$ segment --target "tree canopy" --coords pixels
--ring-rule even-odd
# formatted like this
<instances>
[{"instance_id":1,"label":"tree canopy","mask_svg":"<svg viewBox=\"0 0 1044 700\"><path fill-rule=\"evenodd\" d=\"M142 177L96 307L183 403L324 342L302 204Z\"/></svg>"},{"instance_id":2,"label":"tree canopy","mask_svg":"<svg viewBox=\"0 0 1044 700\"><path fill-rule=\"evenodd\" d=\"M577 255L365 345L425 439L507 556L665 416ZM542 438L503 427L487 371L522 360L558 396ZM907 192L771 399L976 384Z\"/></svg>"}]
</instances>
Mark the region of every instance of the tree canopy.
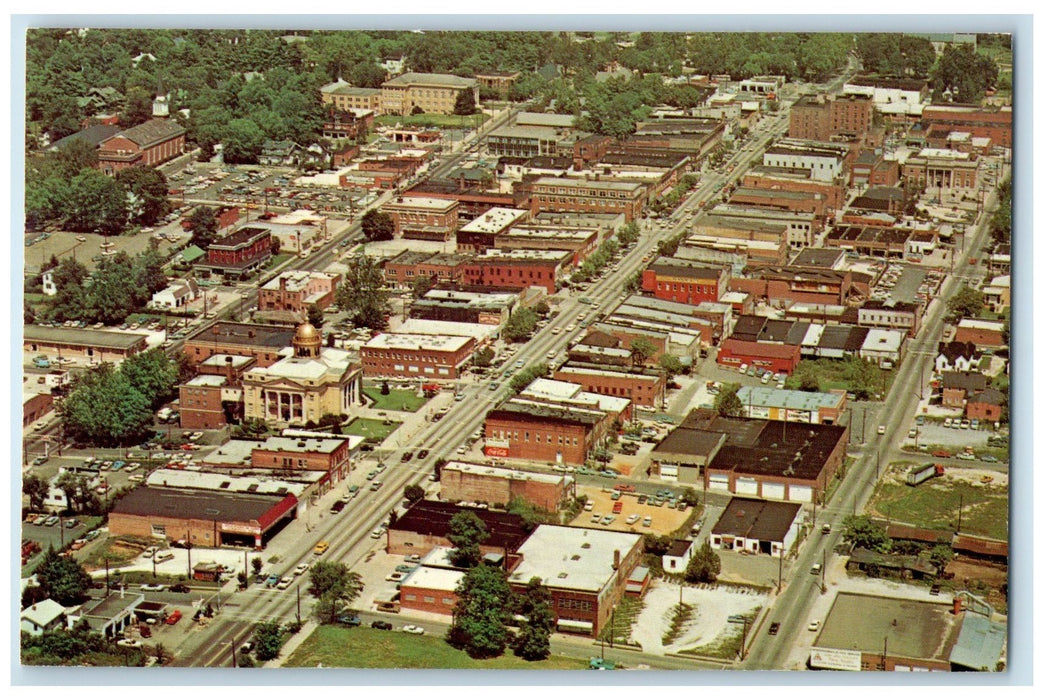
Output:
<instances>
[{"instance_id":1,"label":"tree canopy","mask_svg":"<svg viewBox=\"0 0 1044 700\"><path fill-rule=\"evenodd\" d=\"M358 255L348 266L341 284L337 291L337 301L342 310L348 313L351 321L357 327L365 327L375 330L381 330L387 326L387 317L390 312L388 301L388 294L384 289L384 278L380 264L376 259L365 255Z\"/></svg>"},{"instance_id":2,"label":"tree canopy","mask_svg":"<svg viewBox=\"0 0 1044 700\"><path fill-rule=\"evenodd\" d=\"M370 242L387 240L391 240L394 236L395 226L394 221L390 215L379 210L371 209L364 214L361 221L362 232L365 238Z\"/></svg>"},{"instance_id":3,"label":"tree canopy","mask_svg":"<svg viewBox=\"0 0 1044 700\"><path fill-rule=\"evenodd\" d=\"M510 633L507 627L512 595L505 573L501 568L480 564L469 569L456 590L458 601L454 609L453 624L447 634L447 641L452 645L465 651L473 658L493 658L503 653L510 639Z\"/></svg>"},{"instance_id":4,"label":"tree canopy","mask_svg":"<svg viewBox=\"0 0 1044 700\"><path fill-rule=\"evenodd\" d=\"M361 593L363 587L360 575L349 570L342 562L320 561L312 565L309 574L309 592L318 599L315 608L315 615L321 622L332 624L345 606L350 605Z\"/></svg>"},{"instance_id":5,"label":"tree canopy","mask_svg":"<svg viewBox=\"0 0 1044 700\"><path fill-rule=\"evenodd\" d=\"M67 432L77 439L100 445L116 445L134 442L148 431L152 416L150 399L138 389L128 377L108 363L104 363L74 379L70 392L58 408Z\"/></svg>"},{"instance_id":6,"label":"tree canopy","mask_svg":"<svg viewBox=\"0 0 1044 700\"><path fill-rule=\"evenodd\" d=\"M981 313L985 305L983 292L968 285L964 284L961 288L947 303L948 317L955 322L966 317L974 317Z\"/></svg>"},{"instance_id":7,"label":"tree canopy","mask_svg":"<svg viewBox=\"0 0 1044 700\"><path fill-rule=\"evenodd\" d=\"M684 574L685 580L691 583L714 583L721 570L720 556L711 548L709 541L705 540L701 546L693 551Z\"/></svg>"},{"instance_id":8,"label":"tree canopy","mask_svg":"<svg viewBox=\"0 0 1044 700\"><path fill-rule=\"evenodd\" d=\"M743 415L743 405L737 394L740 384L731 383L723 386L715 398L714 405L719 414L723 416L735 417Z\"/></svg>"},{"instance_id":9,"label":"tree canopy","mask_svg":"<svg viewBox=\"0 0 1044 700\"><path fill-rule=\"evenodd\" d=\"M517 595L516 612L523 617L513 644L514 651L517 656L530 661L545 659L550 655L550 636L555 627L555 619L551 604L551 597L548 588L543 585L540 578L534 577L528 582L525 590Z\"/></svg>"},{"instance_id":10,"label":"tree canopy","mask_svg":"<svg viewBox=\"0 0 1044 700\"><path fill-rule=\"evenodd\" d=\"M480 546L489 536L483 522L473 511L463 510L454 515L450 520L450 529L447 537L454 547L449 554L449 559L454 566L461 568L469 568L474 567L480 563L482 559Z\"/></svg>"},{"instance_id":11,"label":"tree canopy","mask_svg":"<svg viewBox=\"0 0 1044 700\"><path fill-rule=\"evenodd\" d=\"M46 598L51 598L61 605L69 607L84 602L87 598L87 592L91 583L91 578L84 568L73 558L62 556L50 546L34 572L37 577L38 584Z\"/></svg>"},{"instance_id":12,"label":"tree canopy","mask_svg":"<svg viewBox=\"0 0 1044 700\"><path fill-rule=\"evenodd\" d=\"M956 46L948 45L939 58L932 75L933 100L941 100L947 92L951 93L953 102L972 104L980 102L985 94L986 90L996 86L999 70L995 61L991 58L975 52L971 46L965 45Z\"/></svg>"},{"instance_id":13,"label":"tree canopy","mask_svg":"<svg viewBox=\"0 0 1044 700\"><path fill-rule=\"evenodd\" d=\"M884 553L888 552L891 547L891 541L887 536L883 526L875 522L868 515L851 515L844 518L842 525L842 537L844 541L849 543L854 547L863 548Z\"/></svg>"},{"instance_id":14,"label":"tree canopy","mask_svg":"<svg viewBox=\"0 0 1044 700\"><path fill-rule=\"evenodd\" d=\"M503 330L503 335L506 340L510 342L520 342L528 339L532 334L535 329L538 318L537 314L531 309L527 307L519 307L512 312Z\"/></svg>"}]
</instances>

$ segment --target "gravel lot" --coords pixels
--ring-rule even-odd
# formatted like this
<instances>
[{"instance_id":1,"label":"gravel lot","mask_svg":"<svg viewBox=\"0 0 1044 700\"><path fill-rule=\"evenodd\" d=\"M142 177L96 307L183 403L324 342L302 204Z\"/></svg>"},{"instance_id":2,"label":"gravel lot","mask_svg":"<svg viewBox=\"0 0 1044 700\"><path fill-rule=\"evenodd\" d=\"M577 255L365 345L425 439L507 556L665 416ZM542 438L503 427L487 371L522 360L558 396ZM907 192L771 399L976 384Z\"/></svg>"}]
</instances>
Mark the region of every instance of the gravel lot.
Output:
<instances>
[{"instance_id":1,"label":"gravel lot","mask_svg":"<svg viewBox=\"0 0 1044 700\"><path fill-rule=\"evenodd\" d=\"M678 602L678 586L657 580L652 583L645 596L645 606L635 622L631 636L636 643L640 644L645 653L661 655L713 644L716 639L734 633L737 625L727 622L729 615L744 614L753 615L756 608L765 605L766 597L756 591L731 587L720 587L700 588L685 586L682 596L685 603L696 606L693 614L686 624L680 636L670 645L664 646L662 642L663 635L669 627L672 616L672 609Z\"/></svg>"}]
</instances>

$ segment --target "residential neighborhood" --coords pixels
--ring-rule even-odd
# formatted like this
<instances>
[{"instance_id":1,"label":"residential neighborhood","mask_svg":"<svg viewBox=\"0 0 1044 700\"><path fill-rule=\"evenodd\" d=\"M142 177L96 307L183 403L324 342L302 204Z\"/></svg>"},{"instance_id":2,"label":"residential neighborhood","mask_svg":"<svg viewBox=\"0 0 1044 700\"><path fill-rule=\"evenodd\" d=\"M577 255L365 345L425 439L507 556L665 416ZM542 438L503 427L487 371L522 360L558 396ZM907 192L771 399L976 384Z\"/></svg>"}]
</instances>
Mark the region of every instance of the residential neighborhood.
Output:
<instances>
[{"instance_id":1,"label":"residential neighborhood","mask_svg":"<svg viewBox=\"0 0 1044 700\"><path fill-rule=\"evenodd\" d=\"M680 26L675 32L504 32L34 28L27 33L22 371L20 662L25 666L155 666L205 668L453 668L566 670L1003 671L1009 667L1010 414L1012 281L1013 45L1010 33L712 33Z\"/></svg>"}]
</instances>

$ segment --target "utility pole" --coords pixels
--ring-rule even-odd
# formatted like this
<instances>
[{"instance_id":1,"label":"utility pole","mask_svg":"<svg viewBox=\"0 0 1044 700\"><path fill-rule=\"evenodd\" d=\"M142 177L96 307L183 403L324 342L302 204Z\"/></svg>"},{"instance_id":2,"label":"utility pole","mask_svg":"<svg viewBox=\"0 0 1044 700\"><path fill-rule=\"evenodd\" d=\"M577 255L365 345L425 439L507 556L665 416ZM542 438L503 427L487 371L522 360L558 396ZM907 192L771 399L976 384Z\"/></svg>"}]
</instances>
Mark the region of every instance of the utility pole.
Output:
<instances>
[{"instance_id":1,"label":"utility pole","mask_svg":"<svg viewBox=\"0 0 1044 700\"><path fill-rule=\"evenodd\" d=\"M777 594L781 593L782 584L783 580L783 562L784 550L782 546L780 547L779 566L779 577L778 581Z\"/></svg>"},{"instance_id":2,"label":"utility pole","mask_svg":"<svg viewBox=\"0 0 1044 700\"><path fill-rule=\"evenodd\" d=\"M108 569L109 560L107 556L104 560L105 564L105 569L106 591L107 596L110 592L109 567Z\"/></svg>"},{"instance_id":3,"label":"utility pole","mask_svg":"<svg viewBox=\"0 0 1044 700\"><path fill-rule=\"evenodd\" d=\"M299 627L301 623L300 604L300 584L298 583L296 587L296 620Z\"/></svg>"},{"instance_id":4,"label":"utility pole","mask_svg":"<svg viewBox=\"0 0 1044 700\"><path fill-rule=\"evenodd\" d=\"M233 635L230 642L232 654L232 667L235 668L237 667L236 652L235 636Z\"/></svg>"},{"instance_id":5,"label":"utility pole","mask_svg":"<svg viewBox=\"0 0 1044 700\"><path fill-rule=\"evenodd\" d=\"M824 548L822 553L821 572L821 593L825 593L826 589L825 582L825 567L826 549Z\"/></svg>"},{"instance_id":6,"label":"utility pole","mask_svg":"<svg viewBox=\"0 0 1044 700\"><path fill-rule=\"evenodd\" d=\"M962 523L963 509L963 493L960 494L960 497L958 515L957 533L959 534L961 530Z\"/></svg>"}]
</instances>

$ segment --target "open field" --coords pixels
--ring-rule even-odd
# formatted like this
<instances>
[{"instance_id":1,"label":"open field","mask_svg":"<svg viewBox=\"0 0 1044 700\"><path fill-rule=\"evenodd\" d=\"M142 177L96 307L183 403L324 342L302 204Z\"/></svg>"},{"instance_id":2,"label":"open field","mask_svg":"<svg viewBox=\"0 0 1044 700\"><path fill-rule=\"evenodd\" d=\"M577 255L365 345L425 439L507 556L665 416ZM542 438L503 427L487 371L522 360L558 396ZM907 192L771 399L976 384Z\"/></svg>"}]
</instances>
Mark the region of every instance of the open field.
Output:
<instances>
[{"instance_id":1,"label":"open field","mask_svg":"<svg viewBox=\"0 0 1044 700\"><path fill-rule=\"evenodd\" d=\"M878 486L867 509L872 515L925 528L956 529L960 512L961 532L1005 540L1008 536L1008 491L1002 487L978 484L945 476L936 478L915 487L892 481L884 481Z\"/></svg>"},{"instance_id":2,"label":"open field","mask_svg":"<svg viewBox=\"0 0 1044 700\"><path fill-rule=\"evenodd\" d=\"M314 667L319 664L331 668L422 668L518 670L578 670L587 668L586 661L555 656L543 661L529 662L517 657L509 650L499 658L483 660L472 659L465 652L455 649L439 637L417 636L396 631L382 631L364 627L350 628L322 625L283 663L283 667Z\"/></svg>"},{"instance_id":3,"label":"open field","mask_svg":"<svg viewBox=\"0 0 1044 700\"><path fill-rule=\"evenodd\" d=\"M428 400L424 395L419 396L415 390L401 389L390 389L389 394L383 396L379 387L368 387L363 389L363 393L374 402L373 408L379 410L385 410L415 412L421 408Z\"/></svg>"}]
</instances>

